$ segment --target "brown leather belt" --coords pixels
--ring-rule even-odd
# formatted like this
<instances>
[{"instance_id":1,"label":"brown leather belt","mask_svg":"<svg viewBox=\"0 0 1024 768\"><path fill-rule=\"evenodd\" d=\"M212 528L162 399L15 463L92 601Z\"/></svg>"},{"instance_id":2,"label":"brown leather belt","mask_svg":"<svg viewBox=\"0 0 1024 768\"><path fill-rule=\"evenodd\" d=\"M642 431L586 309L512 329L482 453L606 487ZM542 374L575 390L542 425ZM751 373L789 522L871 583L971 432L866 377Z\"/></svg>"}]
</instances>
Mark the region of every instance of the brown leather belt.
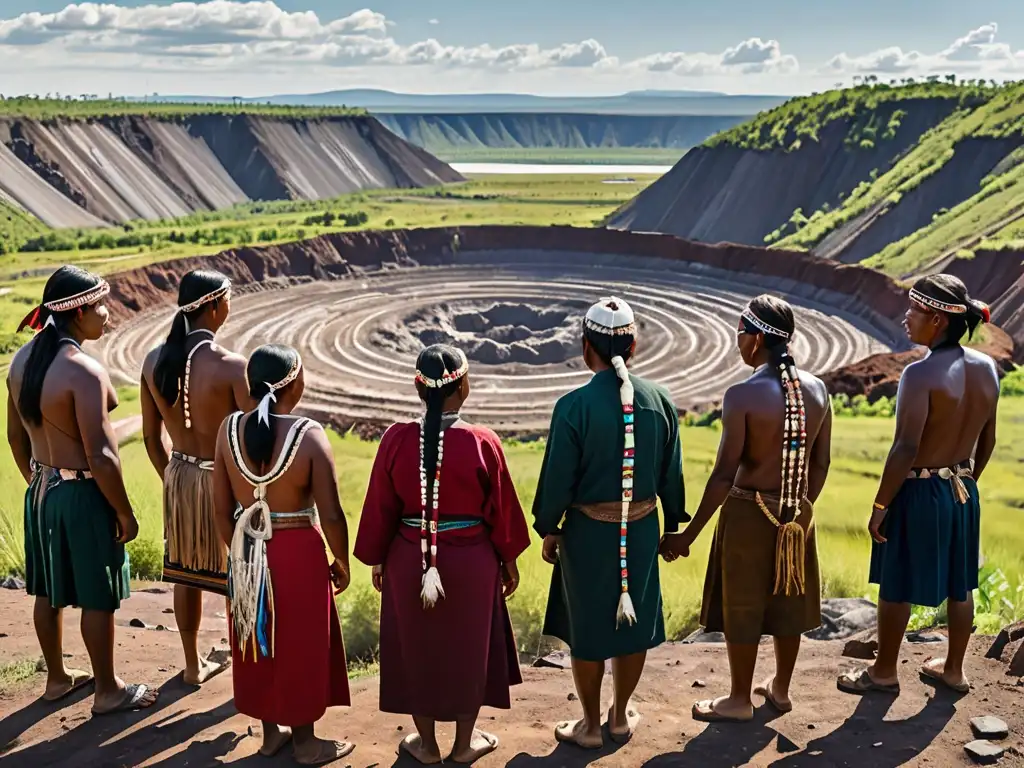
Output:
<instances>
[{"instance_id":1,"label":"brown leather belt","mask_svg":"<svg viewBox=\"0 0 1024 768\"><path fill-rule=\"evenodd\" d=\"M271 526L273 530L282 530L314 527L313 516L306 513L271 513Z\"/></svg>"},{"instance_id":2,"label":"brown leather belt","mask_svg":"<svg viewBox=\"0 0 1024 768\"><path fill-rule=\"evenodd\" d=\"M622 501L612 501L610 502L600 502L588 504L572 504L573 508L577 509L589 518L603 522L612 522L617 523L621 522L622 512ZM644 518L657 508L657 501L655 497L650 499L630 502L627 518L627 522L634 522Z\"/></svg>"}]
</instances>

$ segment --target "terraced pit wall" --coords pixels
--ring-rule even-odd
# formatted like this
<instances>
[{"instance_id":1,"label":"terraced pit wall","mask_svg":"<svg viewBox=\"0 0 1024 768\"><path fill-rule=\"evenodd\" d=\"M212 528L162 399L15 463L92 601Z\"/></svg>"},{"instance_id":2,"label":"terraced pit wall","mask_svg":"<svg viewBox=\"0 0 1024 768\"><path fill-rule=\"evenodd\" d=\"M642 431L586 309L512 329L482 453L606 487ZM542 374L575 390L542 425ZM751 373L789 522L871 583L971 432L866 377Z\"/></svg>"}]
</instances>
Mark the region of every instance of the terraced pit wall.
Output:
<instances>
[{"instance_id":1,"label":"terraced pit wall","mask_svg":"<svg viewBox=\"0 0 1024 768\"><path fill-rule=\"evenodd\" d=\"M449 165L394 135L373 118L360 116L292 119L256 115L198 115L180 118L115 117L86 120L56 120L0 119L0 196L53 227L91 227L140 219L151 220L184 216L196 211L221 209L252 200L329 198L364 189L421 187L464 180Z\"/></svg>"}]
</instances>

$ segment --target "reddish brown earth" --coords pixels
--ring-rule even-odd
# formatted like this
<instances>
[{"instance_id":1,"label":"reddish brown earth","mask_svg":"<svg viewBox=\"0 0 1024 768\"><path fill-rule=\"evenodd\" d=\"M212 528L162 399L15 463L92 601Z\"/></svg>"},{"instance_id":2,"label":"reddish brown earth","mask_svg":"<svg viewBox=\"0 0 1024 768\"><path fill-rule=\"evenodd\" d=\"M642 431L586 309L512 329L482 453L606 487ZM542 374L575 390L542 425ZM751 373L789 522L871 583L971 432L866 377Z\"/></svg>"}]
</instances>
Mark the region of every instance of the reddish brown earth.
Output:
<instances>
[{"instance_id":1,"label":"reddish brown earth","mask_svg":"<svg viewBox=\"0 0 1024 768\"><path fill-rule=\"evenodd\" d=\"M988 251L980 250L970 259L955 259L945 267L944 271L957 275L969 286L973 295L989 304L992 312L993 322L1002 327L1015 341L1015 358L1018 363L1024 362L1024 252L1011 250Z\"/></svg>"},{"instance_id":2,"label":"reddish brown earth","mask_svg":"<svg viewBox=\"0 0 1024 768\"><path fill-rule=\"evenodd\" d=\"M525 684L514 688L511 711L484 710L480 726L500 736L499 751L477 763L484 768L576 767L667 768L674 766L941 766L968 765L962 746L972 739L969 718L994 714L1011 727L1002 766L1024 765L1021 756L1024 716L1018 679L1007 676L1005 662L982 658L991 638L973 639L967 668L976 689L965 698L924 684L914 672L935 646L907 645L902 670L903 693L899 698L846 696L835 689L836 674L864 663L841 657L843 642L805 641L793 687L794 712L778 717L760 701L754 722L742 725L705 725L690 718L693 701L722 694L727 688L728 666L723 645L666 644L652 652L635 700L644 718L631 744L594 753L556 744L551 731L555 722L577 716L571 675L567 670L524 668ZM36 700L44 677L39 674L0 694L0 753L3 766L137 766L294 765L286 755L270 760L256 756L258 724L237 713L232 702L230 670L197 692L182 685L177 671L180 649L170 613L171 594L159 585L135 594L118 614L117 669L125 680L160 685L162 694L154 710L92 719L88 690L54 706ZM376 678L353 681L353 708L331 710L318 729L322 735L356 742L356 752L335 764L355 768L416 765L395 755L397 744L412 728L409 718L378 713ZM36 659L39 655L31 625L31 599L20 592L1 590L0 595L0 654L4 660ZM226 630L221 601L208 597L201 647L221 646ZM77 627L77 611L67 611L64 641L69 665L89 667ZM771 647L763 644L759 662L759 676L771 675ZM172 627L163 631L126 627L131 618ZM450 743L451 728L442 727L443 744Z\"/></svg>"}]
</instances>

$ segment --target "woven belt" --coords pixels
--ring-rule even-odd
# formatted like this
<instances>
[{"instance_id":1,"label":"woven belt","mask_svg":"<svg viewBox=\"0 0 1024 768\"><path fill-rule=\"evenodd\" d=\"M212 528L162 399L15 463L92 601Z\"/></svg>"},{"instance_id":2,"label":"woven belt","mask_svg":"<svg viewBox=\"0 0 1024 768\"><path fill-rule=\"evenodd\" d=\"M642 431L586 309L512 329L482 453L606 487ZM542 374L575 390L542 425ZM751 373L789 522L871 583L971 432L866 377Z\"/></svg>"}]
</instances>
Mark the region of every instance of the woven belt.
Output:
<instances>
[{"instance_id":1,"label":"woven belt","mask_svg":"<svg viewBox=\"0 0 1024 768\"><path fill-rule=\"evenodd\" d=\"M31 458L30 463L31 472L34 475L39 472L45 472L52 473L57 476L63 481L81 481L93 479L93 475L91 471L87 470L73 469L59 469L45 465Z\"/></svg>"},{"instance_id":2,"label":"woven belt","mask_svg":"<svg viewBox=\"0 0 1024 768\"><path fill-rule=\"evenodd\" d=\"M949 481L959 503L964 504L969 500L969 494L963 481L964 477L973 478L974 459L950 467L934 468L914 468L908 474L906 479L928 479L936 477Z\"/></svg>"},{"instance_id":3,"label":"woven belt","mask_svg":"<svg viewBox=\"0 0 1024 768\"><path fill-rule=\"evenodd\" d=\"M482 520L449 521L445 521L437 523L437 530L440 532L470 528L482 524ZM405 525L413 528L420 529L421 525L421 518L402 518L401 522Z\"/></svg>"},{"instance_id":4,"label":"woven belt","mask_svg":"<svg viewBox=\"0 0 1024 768\"><path fill-rule=\"evenodd\" d=\"M205 471L213 471L214 467L214 460L205 460L182 453L178 451L172 451L171 458L180 461L192 464Z\"/></svg>"},{"instance_id":5,"label":"woven belt","mask_svg":"<svg viewBox=\"0 0 1024 768\"><path fill-rule=\"evenodd\" d=\"M302 511L289 513L271 513L270 517L273 530L277 530L307 528L313 527L314 513L311 509Z\"/></svg>"},{"instance_id":6,"label":"woven belt","mask_svg":"<svg viewBox=\"0 0 1024 768\"><path fill-rule=\"evenodd\" d=\"M610 502L600 502L588 504L573 504L572 507L578 510L588 517L597 521L621 523L622 511L622 501L612 501ZM657 508L657 502L656 498L630 502L627 518L627 522L634 522L644 518Z\"/></svg>"}]
</instances>

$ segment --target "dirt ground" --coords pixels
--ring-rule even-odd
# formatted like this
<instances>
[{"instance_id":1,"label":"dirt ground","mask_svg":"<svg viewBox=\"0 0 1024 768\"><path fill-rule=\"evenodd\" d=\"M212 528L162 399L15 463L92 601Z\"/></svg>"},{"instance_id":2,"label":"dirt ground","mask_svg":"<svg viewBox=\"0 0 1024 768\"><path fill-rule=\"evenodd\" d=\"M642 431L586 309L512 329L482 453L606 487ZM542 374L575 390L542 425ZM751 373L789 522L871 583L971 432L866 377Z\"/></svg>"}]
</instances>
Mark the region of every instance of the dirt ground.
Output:
<instances>
[{"instance_id":1,"label":"dirt ground","mask_svg":"<svg viewBox=\"0 0 1024 768\"><path fill-rule=\"evenodd\" d=\"M552 729L555 722L579 715L570 671L524 668L525 683L513 690L513 708L507 712L484 710L480 725L500 737L498 752L477 763L482 767L539 768L717 766L950 766L970 764L962 745L972 740L969 718L992 714L1010 724L1001 766L1024 766L1024 690L1001 662L982 658L991 639L977 636L972 643L967 670L976 688L965 698L923 683L916 674L917 666L940 645L907 645L902 675L903 694L897 699L884 696L852 697L836 691L837 672L864 663L841 657L843 642L805 642L793 688L795 711L781 717L761 705L753 722L741 725L705 725L690 718L693 701L725 693L729 682L725 646L667 644L652 652L635 700L644 718L631 744L616 748L608 739L602 752L586 752L554 742ZM259 724L236 712L232 702L230 670L197 691L183 685L177 666L180 653L168 589L157 584L135 593L118 614L117 669L126 681L160 685L161 695L156 707L144 712L92 719L90 687L58 705L38 701L44 679L41 673L0 693L0 763L6 768L22 766L255 766L294 765L286 752L272 760L257 755ZM366 678L353 683L353 708L330 711L318 727L320 735L356 742L356 751L334 765L361 768L416 765L407 757L397 758L396 745L412 728L409 718L378 713L376 678ZM21 592L0 589L0 659L7 662L39 657L32 625L32 601ZM226 633L223 602L208 596L201 647L222 647ZM88 660L77 628L77 611L65 615L65 649L69 665L88 669ZM771 645L762 645L759 677L771 673ZM129 628L132 618L167 630ZM443 728L442 739L451 739L451 728Z\"/></svg>"}]
</instances>

